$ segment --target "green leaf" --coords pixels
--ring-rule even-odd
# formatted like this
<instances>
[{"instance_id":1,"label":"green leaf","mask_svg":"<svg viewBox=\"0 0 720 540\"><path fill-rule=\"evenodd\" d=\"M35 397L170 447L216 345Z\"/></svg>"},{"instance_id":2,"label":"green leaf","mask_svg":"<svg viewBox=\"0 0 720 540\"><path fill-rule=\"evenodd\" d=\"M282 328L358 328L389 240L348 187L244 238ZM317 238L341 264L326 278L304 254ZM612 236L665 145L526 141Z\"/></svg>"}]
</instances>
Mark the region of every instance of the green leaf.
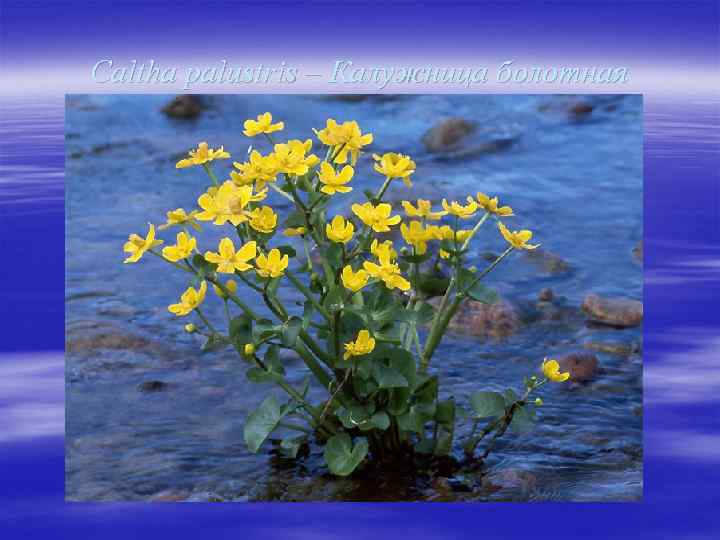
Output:
<instances>
[{"instance_id":1,"label":"green leaf","mask_svg":"<svg viewBox=\"0 0 720 540\"><path fill-rule=\"evenodd\" d=\"M413 355L408 351L402 348L395 347L388 349L387 354L390 367L399 372L407 381L410 388L414 388L416 381L416 364Z\"/></svg>"},{"instance_id":2,"label":"green leaf","mask_svg":"<svg viewBox=\"0 0 720 540\"><path fill-rule=\"evenodd\" d=\"M498 299L498 295L496 291L485 286L478 282L466 291L467 296L472 299L479 302L486 304L494 304Z\"/></svg>"},{"instance_id":3,"label":"green leaf","mask_svg":"<svg viewBox=\"0 0 720 540\"><path fill-rule=\"evenodd\" d=\"M283 416L280 406L274 396L270 395L262 402L258 408L249 415L245 423L244 430L244 437L246 445L251 452L256 453L262 444L277 426Z\"/></svg>"},{"instance_id":4,"label":"green leaf","mask_svg":"<svg viewBox=\"0 0 720 540\"><path fill-rule=\"evenodd\" d=\"M438 435L436 445L433 451L434 455L446 455L450 453L452 449L452 445L454 434L454 432L450 430L451 431L442 430Z\"/></svg>"},{"instance_id":5,"label":"green leaf","mask_svg":"<svg viewBox=\"0 0 720 540\"><path fill-rule=\"evenodd\" d=\"M244 345L252 341L252 319L247 315L243 314L232 319L229 325L229 335L230 341L239 352L243 352Z\"/></svg>"},{"instance_id":6,"label":"green leaf","mask_svg":"<svg viewBox=\"0 0 720 540\"><path fill-rule=\"evenodd\" d=\"M404 310L399 313L397 319L407 322L414 322L417 324L424 324L429 322L434 318L435 310L431 304L424 302L419 304L418 304L414 310Z\"/></svg>"},{"instance_id":7,"label":"green leaf","mask_svg":"<svg viewBox=\"0 0 720 540\"><path fill-rule=\"evenodd\" d=\"M420 381L415 392L417 400L424 403L431 403L436 401L438 394L438 381L437 376L432 376Z\"/></svg>"},{"instance_id":8,"label":"green leaf","mask_svg":"<svg viewBox=\"0 0 720 540\"><path fill-rule=\"evenodd\" d=\"M515 402L519 400L519 396L517 395L513 389L509 388L503 392L503 396L505 400L506 405L509 406L513 404Z\"/></svg>"},{"instance_id":9,"label":"green leaf","mask_svg":"<svg viewBox=\"0 0 720 540\"><path fill-rule=\"evenodd\" d=\"M201 278L211 276L216 272L217 265L209 262L205 259L203 255L199 254L195 254L192 259L192 264L199 274Z\"/></svg>"},{"instance_id":10,"label":"green leaf","mask_svg":"<svg viewBox=\"0 0 720 540\"><path fill-rule=\"evenodd\" d=\"M387 413L383 411L379 411L374 414L370 419L370 425L374 428L382 430L386 430L390 425L390 419Z\"/></svg>"},{"instance_id":11,"label":"green leaf","mask_svg":"<svg viewBox=\"0 0 720 540\"><path fill-rule=\"evenodd\" d=\"M280 327L274 324L271 320L267 319L259 319L254 325L253 331L253 335L257 341L263 340L269 337L272 337L278 334L280 330Z\"/></svg>"},{"instance_id":12,"label":"green leaf","mask_svg":"<svg viewBox=\"0 0 720 540\"><path fill-rule=\"evenodd\" d=\"M330 265L336 270L340 268L342 264L342 257L343 249L341 244L333 242L325 249L324 254L325 258Z\"/></svg>"},{"instance_id":13,"label":"green leaf","mask_svg":"<svg viewBox=\"0 0 720 540\"><path fill-rule=\"evenodd\" d=\"M438 402L435 417L435 419L438 423L453 426L455 419L455 403L453 398Z\"/></svg>"},{"instance_id":14,"label":"green leaf","mask_svg":"<svg viewBox=\"0 0 720 540\"><path fill-rule=\"evenodd\" d=\"M421 255L414 255L410 254L406 255L401 255L401 259L407 263L411 263L420 264L430 259L433 253L426 251L427 252Z\"/></svg>"},{"instance_id":15,"label":"green leaf","mask_svg":"<svg viewBox=\"0 0 720 540\"><path fill-rule=\"evenodd\" d=\"M344 305L342 294L342 288L336 287L329 291L325 298L324 303L325 307L331 312L336 312L342 309Z\"/></svg>"},{"instance_id":16,"label":"green leaf","mask_svg":"<svg viewBox=\"0 0 720 540\"><path fill-rule=\"evenodd\" d=\"M304 212L298 210L291 213L287 217L282 224L282 228L292 228L305 227L306 225Z\"/></svg>"},{"instance_id":17,"label":"green leaf","mask_svg":"<svg viewBox=\"0 0 720 540\"><path fill-rule=\"evenodd\" d=\"M477 391L472 394L470 398L471 405L475 413L476 417L481 418L499 416L505 412L505 402L501 393L486 391Z\"/></svg>"},{"instance_id":18,"label":"green leaf","mask_svg":"<svg viewBox=\"0 0 720 540\"><path fill-rule=\"evenodd\" d=\"M298 317L292 316L283 324L282 328L281 337L283 345L290 348L294 347L298 339L299 333L301 332L303 325L303 320Z\"/></svg>"},{"instance_id":19,"label":"green leaf","mask_svg":"<svg viewBox=\"0 0 720 540\"><path fill-rule=\"evenodd\" d=\"M398 370L385 366L380 361L373 363L372 375L378 384L380 388L400 388L410 386L407 380Z\"/></svg>"},{"instance_id":20,"label":"green leaf","mask_svg":"<svg viewBox=\"0 0 720 540\"><path fill-rule=\"evenodd\" d=\"M534 426L534 421L532 416L526 407L521 407L517 406L514 411L513 417L510 423L510 429L514 432L520 434L526 433L532 430Z\"/></svg>"},{"instance_id":21,"label":"green leaf","mask_svg":"<svg viewBox=\"0 0 720 540\"><path fill-rule=\"evenodd\" d=\"M428 439L423 439L418 442L415 446L415 450L419 453L424 454L433 454L435 447L435 440L431 438L426 438Z\"/></svg>"},{"instance_id":22,"label":"green leaf","mask_svg":"<svg viewBox=\"0 0 720 540\"><path fill-rule=\"evenodd\" d=\"M338 476L347 476L352 473L368 454L368 443L366 439L362 438L353 446L351 437L345 433L341 433L335 435L328 440L324 452L324 457L330 472Z\"/></svg>"},{"instance_id":23,"label":"green leaf","mask_svg":"<svg viewBox=\"0 0 720 540\"><path fill-rule=\"evenodd\" d=\"M411 406L407 412L397 417L398 425L402 431L408 431L422 434L424 431L424 426L426 422L432 419L433 415L424 410L416 404Z\"/></svg>"},{"instance_id":24,"label":"green leaf","mask_svg":"<svg viewBox=\"0 0 720 540\"><path fill-rule=\"evenodd\" d=\"M314 312L314 307L311 301L307 300L304 304L303 308L302 325L303 330L307 330L309 326L312 319L312 316Z\"/></svg>"},{"instance_id":25,"label":"green leaf","mask_svg":"<svg viewBox=\"0 0 720 540\"><path fill-rule=\"evenodd\" d=\"M385 409L392 415L397 416L404 414L407 411L410 404L410 398L411 392L409 388L394 388L390 390L389 402Z\"/></svg>"},{"instance_id":26,"label":"green leaf","mask_svg":"<svg viewBox=\"0 0 720 540\"><path fill-rule=\"evenodd\" d=\"M202 352L213 352L221 349L226 346L230 343L227 338L223 335L216 333L209 335L202 347Z\"/></svg>"},{"instance_id":27,"label":"green leaf","mask_svg":"<svg viewBox=\"0 0 720 540\"><path fill-rule=\"evenodd\" d=\"M273 382L277 380L278 374L272 371L267 371L261 368L257 367L250 367L246 372L246 376L251 382L256 383L262 383Z\"/></svg>"},{"instance_id":28,"label":"green leaf","mask_svg":"<svg viewBox=\"0 0 720 540\"><path fill-rule=\"evenodd\" d=\"M300 449L307 442L307 438L304 434L299 436L283 439L280 444L280 449L283 455L290 458L295 459Z\"/></svg>"},{"instance_id":29,"label":"green leaf","mask_svg":"<svg viewBox=\"0 0 720 540\"><path fill-rule=\"evenodd\" d=\"M285 244L286 245L281 245L276 248L280 251L281 255L288 255L289 258L295 258L296 256L296 251L292 246Z\"/></svg>"},{"instance_id":30,"label":"green leaf","mask_svg":"<svg viewBox=\"0 0 720 540\"><path fill-rule=\"evenodd\" d=\"M443 276L426 274L421 274L418 279L416 285L418 290L429 297L440 296L445 294L450 282L449 278Z\"/></svg>"}]
</instances>

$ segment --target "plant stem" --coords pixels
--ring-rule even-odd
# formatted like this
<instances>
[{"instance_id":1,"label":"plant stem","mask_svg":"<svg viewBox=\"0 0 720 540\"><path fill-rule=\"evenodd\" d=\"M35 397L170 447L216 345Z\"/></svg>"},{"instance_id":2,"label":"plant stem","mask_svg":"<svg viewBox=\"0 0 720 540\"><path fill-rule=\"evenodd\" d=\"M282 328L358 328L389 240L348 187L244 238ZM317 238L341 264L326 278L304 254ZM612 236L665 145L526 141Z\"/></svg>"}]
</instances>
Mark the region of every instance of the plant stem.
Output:
<instances>
[{"instance_id":1,"label":"plant stem","mask_svg":"<svg viewBox=\"0 0 720 540\"><path fill-rule=\"evenodd\" d=\"M293 285L304 295L329 323L330 320L330 316L326 309L322 306L302 282L290 271L286 270L285 274Z\"/></svg>"},{"instance_id":2,"label":"plant stem","mask_svg":"<svg viewBox=\"0 0 720 540\"><path fill-rule=\"evenodd\" d=\"M212 182L213 182L214 186L218 187L219 183L217 178L211 168L209 164L210 163L205 163L202 165Z\"/></svg>"},{"instance_id":3,"label":"plant stem","mask_svg":"<svg viewBox=\"0 0 720 540\"><path fill-rule=\"evenodd\" d=\"M305 433L308 434L312 434L313 432L312 430L296 424L284 421L280 421L277 426Z\"/></svg>"}]
</instances>

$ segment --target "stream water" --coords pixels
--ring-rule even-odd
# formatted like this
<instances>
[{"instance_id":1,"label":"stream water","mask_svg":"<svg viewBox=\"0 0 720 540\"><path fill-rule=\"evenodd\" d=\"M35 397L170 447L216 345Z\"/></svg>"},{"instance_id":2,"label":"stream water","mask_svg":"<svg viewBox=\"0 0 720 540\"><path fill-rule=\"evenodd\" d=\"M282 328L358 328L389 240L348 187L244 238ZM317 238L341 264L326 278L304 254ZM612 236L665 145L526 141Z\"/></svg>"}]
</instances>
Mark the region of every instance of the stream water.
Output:
<instances>
[{"instance_id":1,"label":"stream water","mask_svg":"<svg viewBox=\"0 0 720 540\"><path fill-rule=\"evenodd\" d=\"M203 99L207 108L196 121L171 120L159 111L169 96L73 95L66 102L66 496L72 500L545 500L624 501L642 497L642 329L619 329L586 323L578 308L588 292L642 300L642 265L631 252L642 237L642 100L640 96L484 96L428 95L347 101L318 96L209 96ZM407 472L372 472L341 479L328 476L318 447L296 463L277 456L268 442L257 455L246 450L242 434L244 417L264 398L268 388L248 382L244 365L231 350L201 354L199 338L183 333L181 324L166 309L186 286L185 279L159 260L147 256L137 265L123 265L122 245L130 232L145 233L148 221L161 223L168 209L192 207L207 182L202 169L176 170L173 163L201 140L224 147L241 161L249 142L242 135L242 121L267 110L286 123L285 137L307 138L329 118L354 119L376 138L371 150L408 152L419 164L412 196L398 181L391 198L459 198L480 191L496 195L516 210L511 229L532 228L543 247L568 263L564 272L549 272L517 254L487 277L487 283L518 308L522 321L517 331L501 339L460 334L449 334L439 348L431 369L440 376L441 391L463 404L474 390L503 390L534 371L544 356L559 357L600 343L620 345L621 354L595 351L600 369L588 382L545 386L537 427L531 434L504 436L482 471L462 470L448 480ZM421 135L446 116L459 116L477 123L477 142L512 141L497 151L438 157L423 150ZM378 186L369 152L363 157L344 205L362 199L362 190ZM479 269L487 264L483 254L503 249L498 233L486 226L472 252ZM555 319L538 316L535 306L539 290L551 287L565 316ZM298 385L306 374L300 361L286 357L289 379ZM568 105L577 101L592 104L593 113L582 117L568 113ZM223 314L219 302L214 306L213 319L221 325ZM216 245L212 233L203 232L203 246ZM283 288L281 295L292 301L294 292ZM276 196L272 204L283 213Z\"/></svg>"}]
</instances>

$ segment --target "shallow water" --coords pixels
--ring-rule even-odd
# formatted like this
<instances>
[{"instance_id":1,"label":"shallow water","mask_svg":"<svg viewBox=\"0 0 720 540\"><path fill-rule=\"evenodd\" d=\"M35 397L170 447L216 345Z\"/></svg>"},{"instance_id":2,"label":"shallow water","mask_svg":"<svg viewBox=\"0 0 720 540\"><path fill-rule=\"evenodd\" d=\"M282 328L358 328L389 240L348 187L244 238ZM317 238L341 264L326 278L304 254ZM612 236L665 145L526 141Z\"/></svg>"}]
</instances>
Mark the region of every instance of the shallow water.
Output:
<instances>
[{"instance_id":1,"label":"shallow water","mask_svg":"<svg viewBox=\"0 0 720 540\"><path fill-rule=\"evenodd\" d=\"M537 430L525 436L506 435L488 461L483 482L478 472L460 472L449 487L421 476L374 477L369 473L340 480L325 475L318 449L296 464L273 455L269 443L255 456L243 447L243 417L258 404L267 389L246 381L243 364L231 351L201 355L197 338L186 335L165 308L186 287L183 276L169 274L162 261L150 259L133 266L123 265L121 247L129 232L145 232L147 221L162 222L166 209L191 206L206 183L200 170L176 171L174 161L202 139L242 157L248 145L241 133L243 119L268 110L287 123L287 137L306 137L328 117L356 120L376 137L373 151L399 150L411 154L418 163L415 191L426 198L457 197L480 190L497 195L515 208L514 228L531 227L546 249L564 258L571 271L549 276L519 256L487 278L503 297L521 306L532 305L540 290L549 286L573 314L588 292L642 299L642 268L630 251L642 237L642 104L640 96L604 96L582 98L597 105L590 117L579 121L565 114L567 96L410 96L350 103L313 96L208 96L208 110L196 121L173 121L158 112L167 96L68 96L66 118L66 325L68 348L66 371L66 494L72 500L201 499L211 493L226 500L637 500L642 495L642 358L638 355L620 356L597 352L601 370L591 383L546 387ZM529 314L518 332L503 340L454 335L445 339L432 365L441 378L441 390L464 403L471 391L516 385L546 357L582 350L586 341L641 342L641 329L620 330L589 326L577 315L560 322L536 321ZM479 123L479 141L514 138L510 149L463 159L438 159L424 151L419 139L438 119L453 114ZM343 201L360 200L362 189L378 184L367 154L353 182L357 189ZM503 248L496 233L487 228L477 244L477 267L487 264L480 254ZM298 384L306 374L300 362L287 358L289 378ZM160 380L168 386L157 392L139 392L138 384ZM406 197L401 183L393 186L395 200ZM98 333L120 338L91 341Z\"/></svg>"}]
</instances>

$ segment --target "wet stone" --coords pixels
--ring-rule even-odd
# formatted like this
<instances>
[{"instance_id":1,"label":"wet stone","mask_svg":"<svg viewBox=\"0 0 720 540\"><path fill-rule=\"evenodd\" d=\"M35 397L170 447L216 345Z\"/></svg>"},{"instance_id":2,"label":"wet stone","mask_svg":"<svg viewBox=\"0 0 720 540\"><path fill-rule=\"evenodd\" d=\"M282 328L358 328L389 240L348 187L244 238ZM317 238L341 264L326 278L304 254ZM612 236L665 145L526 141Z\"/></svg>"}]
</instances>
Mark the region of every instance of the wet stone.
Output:
<instances>
[{"instance_id":1,"label":"wet stone","mask_svg":"<svg viewBox=\"0 0 720 540\"><path fill-rule=\"evenodd\" d=\"M551 302L554 298L554 293L552 289L550 288L544 288L539 292L538 296L538 300L542 302Z\"/></svg>"},{"instance_id":2,"label":"wet stone","mask_svg":"<svg viewBox=\"0 0 720 540\"><path fill-rule=\"evenodd\" d=\"M570 381L575 382L585 382L594 379L597 374L599 365L598 359L594 354L582 352L576 352L565 356L558 360L561 372L570 372Z\"/></svg>"},{"instance_id":3,"label":"wet stone","mask_svg":"<svg viewBox=\"0 0 720 540\"><path fill-rule=\"evenodd\" d=\"M590 350L621 356L629 356L641 352L639 343L635 342L609 341L600 341L592 340L584 343L583 347Z\"/></svg>"},{"instance_id":4,"label":"wet stone","mask_svg":"<svg viewBox=\"0 0 720 540\"><path fill-rule=\"evenodd\" d=\"M194 95L179 95L161 109L163 113L170 117L178 119L193 119L200 115L203 109L203 108L199 100Z\"/></svg>"},{"instance_id":5,"label":"wet stone","mask_svg":"<svg viewBox=\"0 0 720 540\"><path fill-rule=\"evenodd\" d=\"M602 297L596 294L589 294L585 298L582 304L582 309L591 321L612 326L623 327L631 327L641 325L643 317L643 304L639 301L622 298L616 298Z\"/></svg>"},{"instance_id":6,"label":"wet stone","mask_svg":"<svg viewBox=\"0 0 720 540\"><path fill-rule=\"evenodd\" d=\"M433 152L446 152L455 148L459 145L460 141L476 129L475 123L469 121L458 117L453 117L441 121L423 135L422 142L428 151Z\"/></svg>"},{"instance_id":7,"label":"wet stone","mask_svg":"<svg viewBox=\"0 0 720 540\"><path fill-rule=\"evenodd\" d=\"M551 252L541 249L537 249L533 250L524 250L523 260L527 261L544 273L552 275L564 274L570 270L570 265L563 259L559 256Z\"/></svg>"},{"instance_id":8,"label":"wet stone","mask_svg":"<svg viewBox=\"0 0 720 540\"><path fill-rule=\"evenodd\" d=\"M457 313L450 322L449 328L456 331L477 336L500 338L508 337L518 331L521 325L521 318L515 307L507 301L501 300L492 304L486 304L468 299L460 307Z\"/></svg>"},{"instance_id":9,"label":"wet stone","mask_svg":"<svg viewBox=\"0 0 720 540\"><path fill-rule=\"evenodd\" d=\"M633 248L632 252L634 256L638 261L642 262L643 260L643 240L640 240L637 245Z\"/></svg>"},{"instance_id":10,"label":"wet stone","mask_svg":"<svg viewBox=\"0 0 720 540\"><path fill-rule=\"evenodd\" d=\"M168 390L171 386L169 384L162 381L156 380L149 381L145 381L139 384L137 388L139 392L146 393L154 393Z\"/></svg>"}]
</instances>

